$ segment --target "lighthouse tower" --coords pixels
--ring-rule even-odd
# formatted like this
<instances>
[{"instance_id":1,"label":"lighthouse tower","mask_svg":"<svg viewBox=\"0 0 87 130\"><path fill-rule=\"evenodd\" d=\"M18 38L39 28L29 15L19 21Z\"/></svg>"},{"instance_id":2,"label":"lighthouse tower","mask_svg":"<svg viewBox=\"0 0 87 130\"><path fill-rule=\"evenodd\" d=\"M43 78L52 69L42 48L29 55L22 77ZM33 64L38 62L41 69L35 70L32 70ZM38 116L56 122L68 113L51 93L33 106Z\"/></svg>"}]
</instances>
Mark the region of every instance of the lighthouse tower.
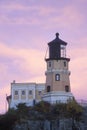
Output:
<instances>
[{"instance_id":1,"label":"lighthouse tower","mask_svg":"<svg viewBox=\"0 0 87 130\"><path fill-rule=\"evenodd\" d=\"M70 81L69 76L70 78L70 72L68 67L70 59L66 57L66 49L67 43L60 39L59 37L59 33L56 33L56 38L52 41L48 43L49 50L49 54L48 58L44 59L46 60L47 68L46 72L45 73L46 77L46 81L45 92L43 96L43 100L46 101L47 101L53 104L54 103L60 102L65 103L68 101L66 100L73 99L73 96L71 92Z\"/></svg>"}]
</instances>

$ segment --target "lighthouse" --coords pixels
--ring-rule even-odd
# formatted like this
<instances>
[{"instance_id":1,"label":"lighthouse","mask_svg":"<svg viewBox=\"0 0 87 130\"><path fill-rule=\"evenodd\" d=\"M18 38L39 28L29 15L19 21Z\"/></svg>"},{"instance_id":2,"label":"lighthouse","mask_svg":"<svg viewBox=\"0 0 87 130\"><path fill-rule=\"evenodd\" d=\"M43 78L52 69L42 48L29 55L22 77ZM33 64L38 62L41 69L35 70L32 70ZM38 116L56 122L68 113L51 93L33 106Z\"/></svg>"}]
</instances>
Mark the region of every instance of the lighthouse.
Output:
<instances>
[{"instance_id":1,"label":"lighthouse","mask_svg":"<svg viewBox=\"0 0 87 130\"><path fill-rule=\"evenodd\" d=\"M11 84L11 95L7 97L8 105L9 103L9 108L16 108L16 106L20 103L26 103L27 106L33 106L34 104L39 102L43 100L44 101L46 101L52 104L59 103L67 103L68 100L72 100L73 98L73 94L71 93L70 78L69 64L70 60L71 59L66 56L66 50L67 42L64 41L59 38L59 33L56 33L56 38L50 42L48 44L48 55L45 59L47 68L46 69L45 74L46 78L46 82L44 83L34 83L36 82L28 83L20 83L13 81Z\"/></svg>"},{"instance_id":2,"label":"lighthouse","mask_svg":"<svg viewBox=\"0 0 87 130\"><path fill-rule=\"evenodd\" d=\"M46 61L47 69L45 73L46 77L45 93L44 94L42 98L45 101L47 101L51 103L51 104L59 102L66 103L69 99L73 99L73 96L71 92L70 81L70 77L69 64L70 58L67 58L66 54L66 50L67 42L64 41L59 38L59 33L56 33L56 38L52 41L48 43L49 52L48 57L44 60Z\"/></svg>"}]
</instances>

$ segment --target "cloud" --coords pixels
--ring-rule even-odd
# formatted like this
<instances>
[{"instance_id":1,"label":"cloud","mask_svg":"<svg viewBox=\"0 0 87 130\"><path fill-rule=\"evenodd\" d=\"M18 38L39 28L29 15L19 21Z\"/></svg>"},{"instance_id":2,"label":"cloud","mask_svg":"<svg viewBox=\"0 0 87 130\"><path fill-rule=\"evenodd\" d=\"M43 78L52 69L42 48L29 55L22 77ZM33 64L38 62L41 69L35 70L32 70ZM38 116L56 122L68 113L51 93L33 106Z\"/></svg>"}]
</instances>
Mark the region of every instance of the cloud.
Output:
<instances>
[{"instance_id":1,"label":"cloud","mask_svg":"<svg viewBox=\"0 0 87 130\"><path fill-rule=\"evenodd\" d=\"M76 26L80 26L84 19L84 18L80 11L79 13L78 7L77 9L76 6L67 4L66 6L61 6L63 7L59 8L55 6L55 7L51 5L50 6L40 5L29 5L28 3L27 7L25 4L21 3L13 3L9 4L1 6L1 10L5 10L7 11L3 13L1 13L0 23L15 24L27 24L36 26L40 25L44 25L41 27L49 28L53 28L58 27L58 25L61 27L65 27L67 26L72 27L72 25ZM50 24L47 24L48 23ZM53 25L55 26L52 26Z\"/></svg>"},{"instance_id":2,"label":"cloud","mask_svg":"<svg viewBox=\"0 0 87 130\"><path fill-rule=\"evenodd\" d=\"M23 10L21 11L25 10L24 11L31 9L32 8L27 8L27 7L21 4L17 3L12 3L8 4L4 4L0 7L3 9L10 11L15 10L20 10L18 11Z\"/></svg>"},{"instance_id":3,"label":"cloud","mask_svg":"<svg viewBox=\"0 0 87 130\"><path fill-rule=\"evenodd\" d=\"M75 29L80 27L84 22L85 18L84 20L84 15L73 5L68 5L62 8L59 8L58 12L55 8L55 13L51 18L51 14L48 19L47 19L49 24L48 24L44 27L48 29L52 28L54 29L55 28L62 28L62 29L66 28L70 30L73 30L74 27Z\"/></svg>"},{"instance_id":4,"label":"cloud","mask_svg":"<svg viewBox=\"0 0 87 130\"><path fill-rule=\"evenodd\" d=\"M7 88L7 85L3 87L0 87L0 107L1 105L0 110L0 114L5 113L7 109L8 105L6 99L6 95L8 94L9 96L10 92L9 85Z\"/></svg>"},{"instance_id":5,"label":"cloud","mask_svg":"<svg viewBox=\"0 0 87 130\"><path fill-rule=\"evenodd\" d=\"M20 3L17 3L13 4L15 3L11 3L9 4L3 5L1 6L1 10L5 10L3 11L5 12L1 11L3 13L0 13L0 23L15 24L26 24L35 25L33 24L37 25L40 24L41 19L40 17L48 17L49 15L50 14L51 14L57 10L53 9L55 8L49 7L48 8L44 6L28 5L27 6ZM32 18L33 16L33 20ZM40 18L40 20L38 19Z\"/></svg>"},{"instance_id":6,"label":"cloud","mask_svg":"<svg viewBox=\"0 0 87 130\"><path fill-rule=\"evenodd\" d=\"M87 52L86 54L87 50L86 48L81 49L83 48L75 48L71 50L73 51L69 52L72 54L70 54L72 58L71 59L70 66L71 74L70 79L71 77L71 84L72 92L74 93L75 97L79 99L84 98L82 99L87 99L86 94L87 89L86 86L87 82L86 84L87 72Z\"/></svg>"},{"instance_id":7,"label":"cloud","mask_svg":"<svg viewBox=\"0 0 87 130\"><path fill-rule=\"evenodd\" d=\"M44 53L43 51L39 51L34 49L18 49L10 48L4 44L0 44L1 51L0 52L0 57L5 59L3 60L5 61L1 61L5 63L4 66L2 65L3 70L0 71L3 71L4 69L4 72L13 71L11 72L16 72L16 73L13 74L16 74L17 73L16 69L17 71L17 69L21 70L19 71L18 72L22 71L25 73L25 72L30 74L32 75L36 75L38 72L38 74L42 74L42 73L44 69L44 62L43 57ZM13 70L11 69L13 66ZM9 66L10 64L10 68ZM6 60L7 59L9 60Z\"/></svg>"}]
</instances>

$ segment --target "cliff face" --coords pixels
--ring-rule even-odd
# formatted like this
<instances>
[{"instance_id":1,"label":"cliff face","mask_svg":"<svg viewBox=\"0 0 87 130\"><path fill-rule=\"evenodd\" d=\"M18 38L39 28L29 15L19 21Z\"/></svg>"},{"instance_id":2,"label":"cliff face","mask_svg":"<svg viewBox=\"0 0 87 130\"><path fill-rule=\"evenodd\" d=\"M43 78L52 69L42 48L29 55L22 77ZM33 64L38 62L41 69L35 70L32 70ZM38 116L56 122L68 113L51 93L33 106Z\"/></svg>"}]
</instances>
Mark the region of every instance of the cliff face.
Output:
<instances>
[{"instance_id":1,"label":"cliff face","mask_svg":"<svg viewBox=\"0 0 87 130\"><path fill-rule=\"evenodd\" d=\"M87 127L84 126L84 124L79 122L79 123L74 126L72 126L72 119L56 119L58 120L54 120L48 121L50 120L46 120L40 121L42 120L38 120L34 121L36 120L29 121L31 120L27 120L15 125L13 129L14 130L80 130L78 129L83 130L83 129L86 130L87 128Z\"/></svg>"},{"instance_id":2,"label":"cliff face","mask_svg":"<svg viewBox=\"0 0 87 130\"><path fill-rule=\"evenodd\" d=\"M12 129L15 130L60 130L58 129L62 130L62 128L61 121L57 120L53 121L55 120L50 121L48 120L41 121L39 120L33 121L27 120L29 121L26 121L20 124L21 123L14 125L16 126ZM60 125L59 126L59 124L60 124Z\"/></svg>"}]
</instances>

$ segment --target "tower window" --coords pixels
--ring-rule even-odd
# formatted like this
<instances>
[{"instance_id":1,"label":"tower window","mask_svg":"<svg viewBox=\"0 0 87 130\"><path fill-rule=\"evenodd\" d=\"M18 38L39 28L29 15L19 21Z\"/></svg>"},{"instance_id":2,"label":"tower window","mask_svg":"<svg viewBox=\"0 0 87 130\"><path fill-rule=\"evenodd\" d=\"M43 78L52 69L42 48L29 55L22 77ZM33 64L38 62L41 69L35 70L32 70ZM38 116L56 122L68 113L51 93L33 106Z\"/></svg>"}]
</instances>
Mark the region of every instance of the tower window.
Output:
<instances>
[{"instance_id":1,"label":"tower window","mask_svg":"<svg viewBox=\"0 0 87 130\"><path fill-rule=\"evenodd\" d=\"M56 74L55 76L55 80L58 81L60 80L60 74Z\"/></svg>"},{"instance_id":2,"label":"tower window","mask_svg":"<svg viewBox=\"0 0 87 130\"><path fill-rule=\"evenodd\" d=\"M69 86L65 86L65 91L68 92L69 92Z\"/></svg>"},{"instance_id":3,"label":"tower window","mask_svg":"<svg viewBox=\"0 0 87 130\"><path fill-rule=\"evenodd\" d=\"M51 62L49 62L49 67L51 67Z\"/></svg>"},{"instance_id":4,"label":"tower window","mask_svg":"<svg viewBox=\"0 0 87 130\"><path fill-rule=\"evenodd\" d=\"M66 62L64 60L64 67L66 67Z\"/></svg>"},{"instance_id":5,"label":"tower window","mask_svg":"<svg viewBox=\"0 0 87 130\"><path fill-rule=\"evenodd\" d=\"M47 86L47 92L50 92L50 86Z\"/></svg>"},{"instance_id":6,"label":"tower window","mask_svg":"<svg viewBox=\"0 0 87 130\"><path fill-rule=\"evenodd\" d=\"M66 57L66 49L65 45L61 45L61 57Z\"/></svg>"}]
</instances>

